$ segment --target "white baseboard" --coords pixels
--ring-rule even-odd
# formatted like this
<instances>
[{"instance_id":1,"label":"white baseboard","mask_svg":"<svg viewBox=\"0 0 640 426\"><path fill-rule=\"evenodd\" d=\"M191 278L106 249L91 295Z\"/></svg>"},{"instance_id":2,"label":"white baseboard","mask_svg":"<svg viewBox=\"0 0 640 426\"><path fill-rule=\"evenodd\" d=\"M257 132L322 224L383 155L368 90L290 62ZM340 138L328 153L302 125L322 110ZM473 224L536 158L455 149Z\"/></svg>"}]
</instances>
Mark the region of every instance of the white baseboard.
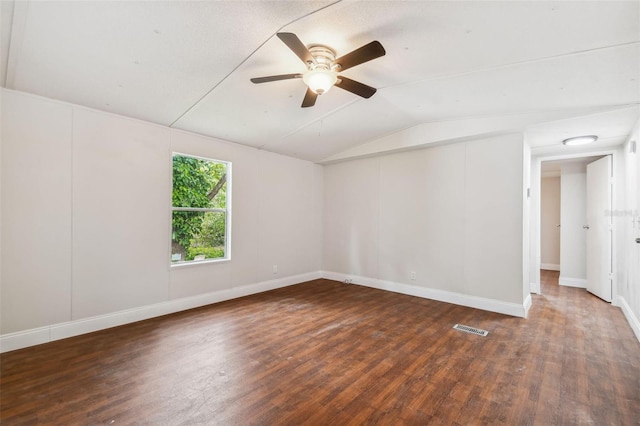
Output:
<instances>
[{"instance_id":1,"label":"white baseboard","mask_svg":"<svg viewBox=\"0 0 640 426\"><path fill-rule=\"evenodd\" d=\"M527 294L527 295L523 304L524 312L524 317L526 318L528 315L528 313L532 305L532 299L531 294Z\"/></svg>"},{"instance_id":2,"label":"white baseboard","mask_svg":"<svg viewBox=\"0 0 640 426\"><path fill-rule=\"evenodd\" d=\"M540 268L541 269L545 270L560 271L560 265L558 264L541 263Z\"/></svg>"},{"instance_id":3,"label":"white baseboard","mask_svg":"<svg viewBox=\"0 0 640 426\"><path fill-rule=\"evenodd\" d=\"M559 276L559 285L565 286L582 288L586 288L587 283L586 279L575 278Z\"/></svg>"},{"instance_id":4,"label":"white baseboard","mask_svg":"<svg viewBox=\"0 0 640 426\"><path fill-rule=\"evenodd\" d=\"M491 299L388 281L325 271L318 271L310 273L276 279L243 286L160 303L98 316L65 322L4 335L0 335L0 353L14 350L75 336L156 317L224 301L316 279L323 278L339 281L350 279L352 283L388 291L450 303L518 317L526 317L533 301L529 294L522 305Z\"/></svg>"},{"instance_id":5,"label":"white baseboard","mask_svg":"<svg viewBox=\"0 0 640 426\"><path fill-rule=\"evenodd\" d=\"M530 283L530 293L541 294L540 285L539 283L531 282Z\"/></svg>"},{"instance_id":6,"label":"white baseboard","mask_svg":"<svg viewBox=\"0 0 640 426\"><path fill-rule=\"evenodd\" d=\"M182 311L236 298L258 293L312 280L322 278L322 273L319 271L286 277L194 296L112 313L88 318L81 319L3 335L0 336L0 353L14 350L62 339L151 318Z\"/></svg>"},{"instance_id":7,"label":"white baseboard","mask_svg":"<svg viewBox=\"0 0 640 426\"><path fill-rule=\"evenodd\" d=\"M640 340L640 320L635 315L630 307L626 301L622 296L617 296L617 306L619 306L623 312L635 335L639 342Z\"/></svg>"},{"instance_id":8,"label":"white baseboard","mask_svg":"<svg viewBox=\"0 0 640 426\"><path fill-rule=\"evenodd\" d=\"M344 282L346 280L351 280L351 283L388 291L440 301L518 317L526 317L531 304L531 296L529 295L523 304L512 303L475 296L461 294L448 291L417 286L382 280L327 271L322 271L322 277L327 279Z\"/></svg>"}]
</instances>

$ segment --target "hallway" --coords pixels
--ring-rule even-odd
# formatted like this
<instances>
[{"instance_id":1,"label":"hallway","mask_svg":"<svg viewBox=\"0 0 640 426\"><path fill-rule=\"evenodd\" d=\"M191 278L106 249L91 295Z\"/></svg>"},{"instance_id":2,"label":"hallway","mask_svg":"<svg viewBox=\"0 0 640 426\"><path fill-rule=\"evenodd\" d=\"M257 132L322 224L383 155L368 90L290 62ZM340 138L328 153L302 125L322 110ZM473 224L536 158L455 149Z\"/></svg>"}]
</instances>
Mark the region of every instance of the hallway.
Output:
<instances>
[{"instance_id":1,"label":"hallway","mask_svg":"<svg viewBox=\"0 0 640 426\"><path fill-rule=\"evenodd\" d=\"M625 421L613 413L640 413L640 345L619 308L615 307L591 294L584 289L558 285L559 271L541 270L541 295L533 295L534 301L529 315L531 320L540 323L541 338L546 335L555 337L548 344L544 358L544 377L542 377L541 396L550 405L563 407L556 418L570 423L621 424L636 424L631 416Z\"/></svg>"}]
</instances>

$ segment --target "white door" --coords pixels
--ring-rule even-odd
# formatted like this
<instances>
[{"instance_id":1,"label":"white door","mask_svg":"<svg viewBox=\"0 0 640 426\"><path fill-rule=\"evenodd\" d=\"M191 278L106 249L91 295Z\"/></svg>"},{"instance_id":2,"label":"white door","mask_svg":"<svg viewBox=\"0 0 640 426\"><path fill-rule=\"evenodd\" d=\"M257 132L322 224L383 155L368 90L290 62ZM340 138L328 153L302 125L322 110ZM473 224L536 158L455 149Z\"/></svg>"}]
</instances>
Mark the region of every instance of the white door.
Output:
<instances>
[{"instance_id":1,"label":"white door","mask_svg":"<svg viewBox=\"0 0 640 426\"><path fill-rule=\"evenodd\" d=\"M612 283L611 279L612 265L612 188L611 184L612 168L612 157L608 155L587 165L587 191L586 198L587 210L585 227L587 234L587 290L595 295L608 302L612 301Z\"/></svg>"}]
</instances>

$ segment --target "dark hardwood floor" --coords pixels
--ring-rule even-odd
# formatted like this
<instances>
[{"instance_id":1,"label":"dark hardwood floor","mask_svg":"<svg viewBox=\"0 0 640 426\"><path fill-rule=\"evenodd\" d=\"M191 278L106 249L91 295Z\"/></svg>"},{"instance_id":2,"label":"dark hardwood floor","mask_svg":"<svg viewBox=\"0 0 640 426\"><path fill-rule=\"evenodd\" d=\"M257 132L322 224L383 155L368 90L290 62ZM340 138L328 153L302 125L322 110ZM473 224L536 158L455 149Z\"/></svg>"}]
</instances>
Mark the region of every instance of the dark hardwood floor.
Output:
<instances>
[{"instance_id":1,"label":"dark hardwood floor","mask_svg":"<svg viewBox=\"0 0 640 426\"><path fill-rule=\"evenodd\" d=\"M543 271L543 295L535 296L528 320L332 281L319 280L185 312L2 354L0 384L0 412L3 425L34 424L264 425L423 424L464 425L468 424L547 425L557 424L640 425L640 345L620 311L583 290L557 286L558 272ZM456 322L490 331L486 338L451 329Z\"/></svg>"}]
</instances>

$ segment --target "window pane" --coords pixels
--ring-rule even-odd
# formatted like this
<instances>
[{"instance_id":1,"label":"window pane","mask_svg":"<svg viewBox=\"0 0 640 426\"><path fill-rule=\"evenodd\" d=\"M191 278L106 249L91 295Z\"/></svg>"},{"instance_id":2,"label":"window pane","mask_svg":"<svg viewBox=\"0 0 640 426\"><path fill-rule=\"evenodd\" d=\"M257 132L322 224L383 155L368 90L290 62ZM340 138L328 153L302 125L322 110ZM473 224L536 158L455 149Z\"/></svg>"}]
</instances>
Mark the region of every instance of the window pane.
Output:
<instances>
[{"instance_id":1,"label":"window pane","mask_svg":"<svg viewBox=\"0 0 640 426\"><path fill-rule=\"evenodd\" d=\"M226 190L227 168L226 163L184 156L177 155L173 156L173 184L172 203L173 207L214 208L226 208Z\"/></svg>"},{"instance_id":2,"label":"window pane","mask_svg":"<svg viewBox=\"0 0 640 426\"><path fill-rule=\"evenodd\" d=\"M225 257L225 248L226 214L222 212L204 212L174 211L172 219L173 232L172 233L172 263L195 260L216 259Z\"/></svg>"},{"instance_id":3,"label":"window pane","mask_svg":"<svg viewBox=\"0 0 640 426\"><path fill-rule=\"evenodd\" d=\"M228 236L226 232L227 213L223 210L228 210L227 199L227 190L231 190L227 182L227 178L230 171L230 163L178 154L173 154L173 178L172 205L174 209L172 216L172 240L171 263L196 261L208 259L228 259L230 254L226 252ZM215 209L224 211L206 211Z\"/></svg>"}]
</instances>

